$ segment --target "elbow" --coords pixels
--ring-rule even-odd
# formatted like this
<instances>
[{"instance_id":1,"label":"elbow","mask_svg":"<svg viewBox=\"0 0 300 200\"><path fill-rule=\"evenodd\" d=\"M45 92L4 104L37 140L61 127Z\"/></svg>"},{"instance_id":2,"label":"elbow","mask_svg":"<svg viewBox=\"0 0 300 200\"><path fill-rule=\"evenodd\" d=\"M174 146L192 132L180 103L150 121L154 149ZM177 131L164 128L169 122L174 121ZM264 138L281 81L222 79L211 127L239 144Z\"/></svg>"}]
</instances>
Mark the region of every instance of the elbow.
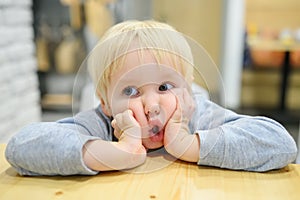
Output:
<instances>
[{"instance_id":1,"label":"elbow","mask_svg":"<svg viewBox=\"0 0 300 200\"><path fill-rule=\"evenodd\" d=\"M290 144L287 144L286 147L286 152L283 152L283 155L286 154L286 160L287 164L294 162L295 162L296 158L297 158L298 150L296 142L292 139L291 140Z\"/></svg>"},{"instance_id":2,"label":"elbow","mask_svg":"<svg viewBox=\"0 0 300 200\"><path fill-rule=\"evenodd\" d=\"M252 167L245 170L251 171L255 171L262 172L273 170L276 169L280 169L294 162L295 162L297 155L297 147L295 143L296 142L291 142L290 145L286 144L284 149L283 147L281 151L272 151L275 153L269 153L269 155L264 157L266 158L264 162L261 163L255 167Z\"/></svg>"},{"instance_id":3,"label":"elbow","mask_svg":"<svg viewBox=\"0 0 300 200\"><path fill-rule=\"evenodd\" d=\"M21 168L15 158L16 153L15 152L16 147L15 140L13 139L11 139L6 146L5 151L5 157L8 163L17 171L19 175L23 176L24 175L29 175L26 172L26 170L23 170L22 167Z\"/></svg>"},{"instance_id":4,"label":"elbow","mask_svg":"<svg viewBox=\"0 0 300 200\"><path fill-rule=\"evenodd\" d=\"M277 169L280 169L292 163L296 160L297 154L297 146L294 140L291 138L283 142L277 141L269 143L262 145L251 145L246 148L242 148L246 146L238 148L240 152L245 152L237 156L233 159L226 160L228 161L222 164L226 168L230 168L243 170L248 171L264 172ZM227 167L231 165L233 167Z\"/></svg>"},{"instance_id":5,"label":"elbow","mask_svg":"<svg viewBox=\"0 0 300 200\"><path fill-rule=\"evenodd\" d=\"M293 152L295 153L289 153L273 155L270 159L261 165L253 168L251 168L245 169L248 171L266 172L272 170L280 169L285 167L289 164L290 164L295 161L295 160L297 153Z\"/></svg>"},{"instance_id":6,"label":"elbow","mask_svg":"<svg viewBox=\"0 0 300 200\"><path fill-rule=\"evenodd\" d=\"M15 140L13 137L7 144L5 150L5 157L8 162L9 163L13 166L14 166L14 162L15 148L16 144L15 146Z\"/></svg>"},{"instance_id":7,"label":"elbow","mask_svg":"<svg viewBox=\"0 0 300 200\"><path fill-rule=\"evenodd\" d=\"M294 139L290 136L283 144L281 151L280 150L279 155L281 155L282 159L285 159L285 162L288 164L294 162L296 159L298 151L296 141L295 143Z\"/></svg>"}]
</instances>

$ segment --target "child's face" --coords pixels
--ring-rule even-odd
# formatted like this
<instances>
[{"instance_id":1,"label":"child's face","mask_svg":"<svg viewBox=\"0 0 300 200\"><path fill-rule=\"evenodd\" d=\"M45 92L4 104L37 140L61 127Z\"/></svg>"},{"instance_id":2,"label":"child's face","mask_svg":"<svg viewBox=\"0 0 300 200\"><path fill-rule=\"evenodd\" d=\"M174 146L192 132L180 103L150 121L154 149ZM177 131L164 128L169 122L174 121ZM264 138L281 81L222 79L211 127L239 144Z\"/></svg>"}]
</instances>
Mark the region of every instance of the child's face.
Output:
<instances>
[{"instance_id":1,"label":"child's face","mask_svg":"<svg viewBox=\"0 0 300 200\"><path fill-rule=\"evenodd\" d=\"M174 70L169 59L162 59L162 63L158 65L152 54L148 52L144 52L144 57L140 60L137 52L133 52L126 55L124 65L116 72L111 77L111 83L108 88L108 95L107 93L109 107L111 108L110 114L114 116L129 109L133 112L135 118L142 128L142 142L145 147L149 149L155 149L163 146L164 130L165 126L177 107L176 91L188 87L188 86L181 74Z\"/></svg>"}]
</instances>

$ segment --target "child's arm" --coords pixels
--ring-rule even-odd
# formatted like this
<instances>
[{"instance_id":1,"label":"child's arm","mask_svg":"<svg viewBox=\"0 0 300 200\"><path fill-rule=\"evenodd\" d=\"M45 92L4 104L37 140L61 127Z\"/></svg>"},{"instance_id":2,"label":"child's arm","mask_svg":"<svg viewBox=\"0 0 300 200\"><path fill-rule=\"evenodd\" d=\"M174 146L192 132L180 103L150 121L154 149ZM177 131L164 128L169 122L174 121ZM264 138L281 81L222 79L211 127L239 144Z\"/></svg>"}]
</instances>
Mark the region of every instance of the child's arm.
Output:
<instances>
[{"instance_id":1,"label":"child's arm","mask_svg":"<svg viewBox=\"0 0 300 200\"><path fill-rule=\"evenodd\" d=\"M141 137L141 128L134 118L132 111L128 110L115 116L115 118L112 123L115 131L122 132L118 142L111 142L100 140L95 140L87 142L84 146L83 153L83 159L85 163L89 168L97 171L118 170L127 169L135 167L145 162L146 156L146 150L142 144Z\"/></svg>"},{"instance_id":2,"label":"child's arm","mask_svg":"<svg viewBox=\"0 0 300 200\"><path fill-rule=\"evenodd\" d=\"M191 134L188 125L190 119L194 110L194 100L186 89L182 90L176 91L176 95L177 105L176 109L165 128L164 144L166 151L175 157L185 161L194 162L198 162L199 160L200 143L199 138L197 134Z\"/></svg>"},{"instance_id":3,"label":"child's arm","mask_svg":"<svg viewBox=\"0 0 300 200\"><path fill-rule=\"evenodd\" d=\"M265 171L273 169L281 168L294 161L297 154L297 148L294 140L281 124L271 119L264 117L254 117L237 114L229 110L223 108L201 97L197 97L196 102L196 109L190 124L190 132L199 137L200 145L200 151L198 151L199 159L197 163L203 165L217 166L217 167L241 170L258 171ZM193 148L193 144L186 147L181 147L183 151ZM188 135L180 133L182 135Z\"/></svg>"},{"instance_id":4,"label":"child's arm","mask_svg":"<svg viewBox=\"0 0 300 200\"><path fill-rule=\"evenodd\" d=\"M181 120L181 118L179 112L178 112L170 119L165 131L164 142L164 144L166 151L175 157L185 161L192 162L198 162L199 160L200 142L199 138L197 134L190 134L190 131L187 123Z\"/></svg>"},{"instance_id":5,"label":"child's arm","mask_svg":"<svg viewBox=\"0 0 300 200\"><path fill-rule=\"evenodd\" d=\"M115 147L116 143L112 142L112 130L110 126L110 119L105 116L99 109L81 113L72 118L63 119L57 122L45 122L32 124L25 127L10 140L6 148L6 157L9 163L22 175L72 175L76 174L93 175L98 173L98 170L94 170L86 165L83 159L83 154L88 155L83 145L92 146L98 142L105 146L102 148L97 145L97 149L101 149L101 154L110 155L106 146ZM140 163L142 159L136 161ZM104 163L109 163L109 161L104 161ZM92 145L92 141L96 141Z\"/></svg>"},{"instance_id":6,"label":"child's arm","mask_svg":"<svg viewBox=\"0 0 300 200\"><path fill-rule=\"evenodd\" d=\"M15 135L11 138L7 145L5 154L7 160L18 172L21 175L37 176L42 175L67 175L80 174L93 175L99 172L94 171L85 166L82 161L82 150L83 144L90 140L100 138L96 137L90 136L82 126L74 124L74 120L71 118L60 122L45 122L30 124L23 128Z\"/></svg>"},{"instance_id":7,"label":"child's arm","mask_svg":"<svg viewBox=\"0 0 300 200\"><path fill-rule=\"evenodd\" d=\"M120 142L112 142L101 140L93 140L88 142L84 145L83 154L83 159L86 165L91 169L97 171L121 170L133 168L139 165L143 164L146 158L146 151L142 145L136 148L129 143L118 141Z\"/></svg>"}]
</instances>

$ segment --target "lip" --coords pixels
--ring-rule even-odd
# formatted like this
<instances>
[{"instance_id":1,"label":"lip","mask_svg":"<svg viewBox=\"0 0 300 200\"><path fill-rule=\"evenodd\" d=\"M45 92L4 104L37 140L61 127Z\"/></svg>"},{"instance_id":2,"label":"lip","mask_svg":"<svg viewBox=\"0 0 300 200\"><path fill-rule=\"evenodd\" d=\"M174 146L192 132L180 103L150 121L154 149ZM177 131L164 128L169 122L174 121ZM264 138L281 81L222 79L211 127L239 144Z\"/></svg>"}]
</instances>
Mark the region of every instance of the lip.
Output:
<instances>
[{"instance_id":1,"label":"lip","mask_svg":"<svg viewBox=\"0 0 300 200\"><path fill-rule=\"evenodd\" d=\"M161 121L157 118L151 118L153 119L149 119L148 123L149 127L149 132L152 133L153 128L156 129L158 129L158 132L161 131L162 127L163 129L163 125Z\"/></svg>"},{"instance_id":2,"label":"lip","mask_svg":"<svg viewBox=\"0 0 300 200\"><path fill-rule=\"evenodd\" d=\"M149 139L153 142L158 142L163 141L164 135L164 129L163 125L159 119L150 119L149 122ZM153 132L154 128L155 130L157 129L156 133Z\"/></svg>"},{"instance_id":3,"label":"lip","mask_svg":"<svg viewBox=\"0 0 300 200\"><path fill-rule=\"evenodd\" d=\"M155 134L150 135L149 139L153 142L162 142L164 138L164 131L162 128L162 130Z\"/></svg>"},{"instance_id":4,"label":"lip","mask_svg":"<svg viewBox=\"0 0 300 200\"><path fill-rule=\"evenodd\" d=\"M161 132L162 130L162 128L157 126L153 126L148 132L149 132L150 137L153 136L154 136ZM158 129L154 131L156 132L153 132L153 129L156 129Z\"/></svg>"}]
</instances>

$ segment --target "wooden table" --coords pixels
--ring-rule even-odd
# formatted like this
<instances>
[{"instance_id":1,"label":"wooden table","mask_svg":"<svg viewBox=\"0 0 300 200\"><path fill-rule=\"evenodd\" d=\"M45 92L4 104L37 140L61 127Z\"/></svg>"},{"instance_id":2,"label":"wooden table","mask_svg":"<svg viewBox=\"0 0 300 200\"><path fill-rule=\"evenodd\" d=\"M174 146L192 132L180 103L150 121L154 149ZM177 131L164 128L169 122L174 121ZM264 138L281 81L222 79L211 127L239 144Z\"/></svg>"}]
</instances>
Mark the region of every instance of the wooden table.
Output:
<instances>
[{"instance_id":1,"label":"wooden table","mask_svg":"<svg viewBox=\"0 0 300 200\"><path fill-rule=\"evenodd\" d=\"M0 172L0 199L3 200L33 200L62 199L66 200L109 199L128 199L132 200L157 199L170 200L185 199L190 200L194 199L215 200L220 200L224 199L233 200L257 200L261 199L280 200L300 200L300 165L291 164L282 169L264 173L259 173L227 170L216 168L198 166L184 162L179 161L171 162L161 169L146 173L140 173L144 170L159 163L168 163L169 158L162 156L154 156L148 159L145 165L134 171L124 172L112 172L104 173L94 176L47 177L20 177L9 164L5 161L4 154L5 145L1 145Z\"/></svg>"}]
</instances>

